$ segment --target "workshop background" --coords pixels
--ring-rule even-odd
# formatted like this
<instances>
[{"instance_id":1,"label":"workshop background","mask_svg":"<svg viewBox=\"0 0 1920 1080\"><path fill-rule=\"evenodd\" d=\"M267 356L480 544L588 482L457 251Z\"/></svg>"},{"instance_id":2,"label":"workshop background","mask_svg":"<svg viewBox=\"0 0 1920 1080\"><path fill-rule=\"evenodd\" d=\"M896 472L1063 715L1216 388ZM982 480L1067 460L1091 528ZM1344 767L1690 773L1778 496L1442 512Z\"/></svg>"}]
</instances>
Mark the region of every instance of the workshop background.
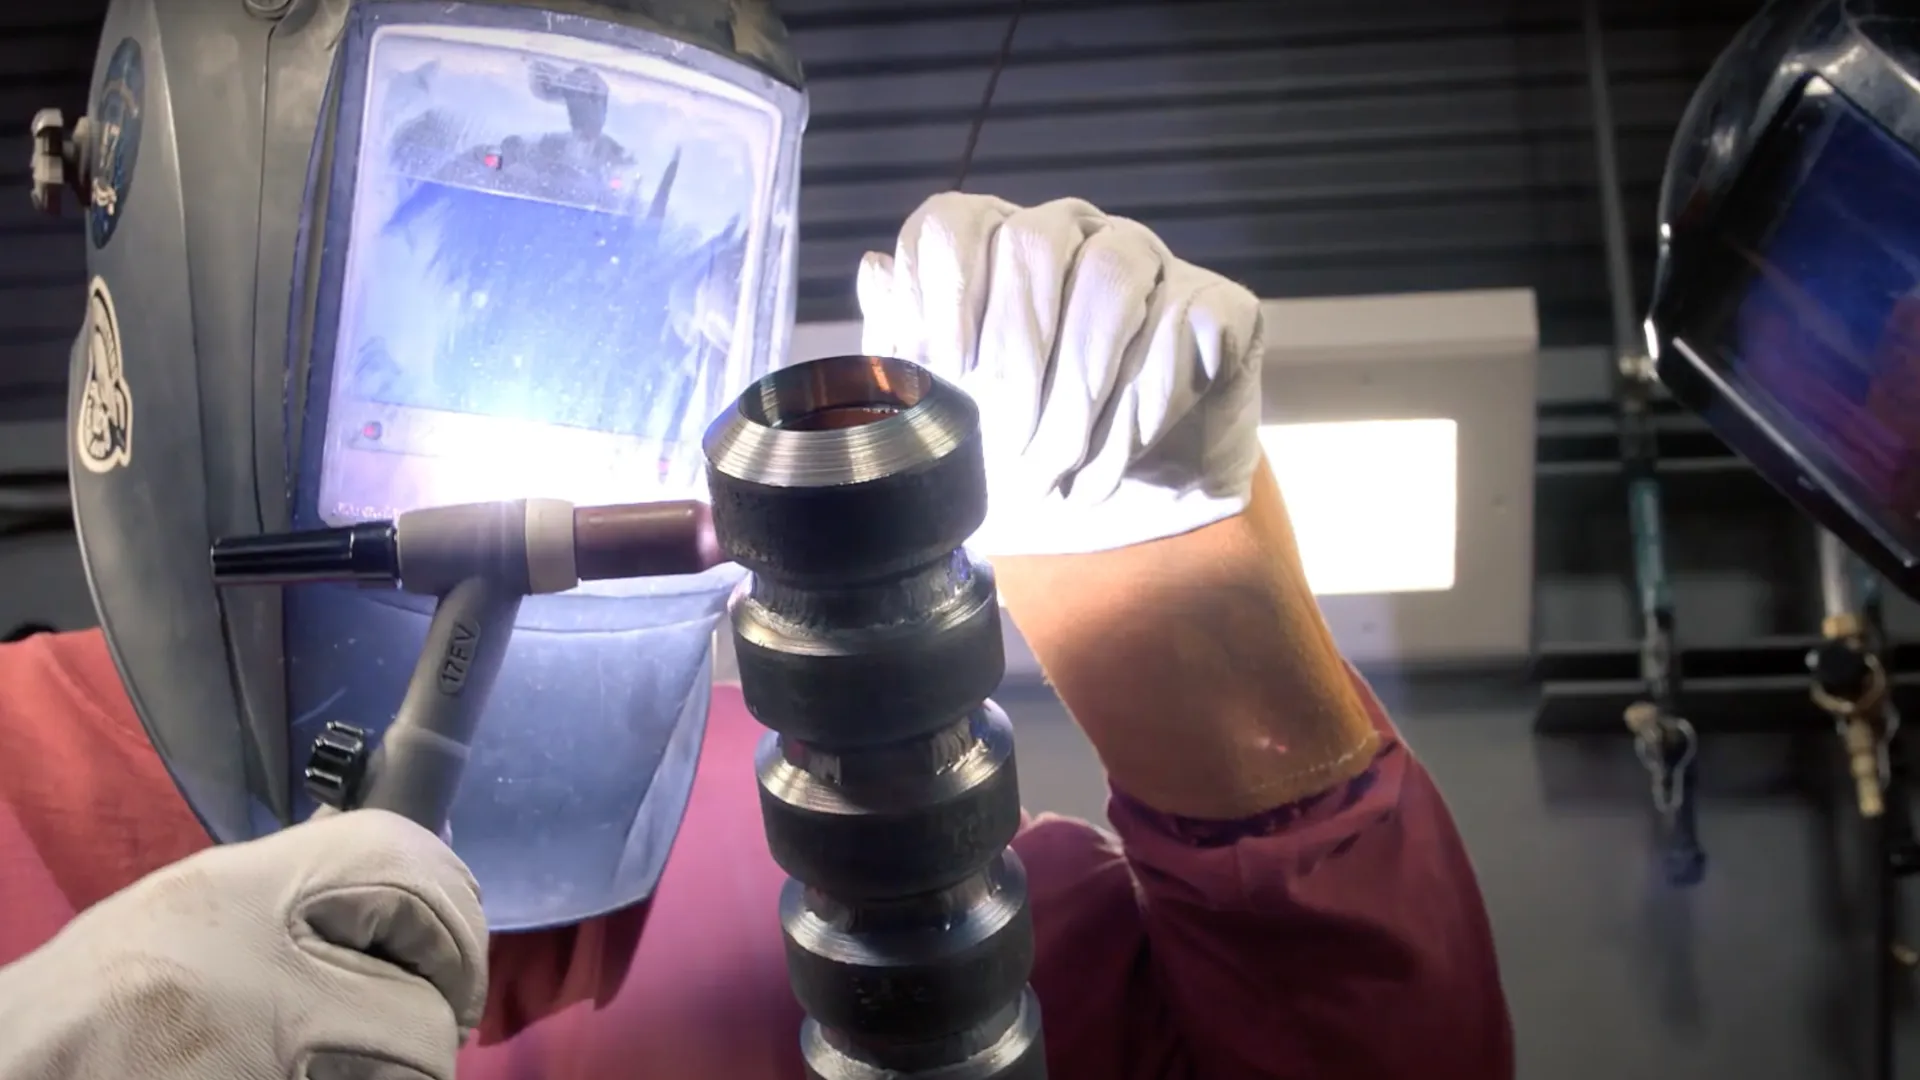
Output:
<instances>
[{"instance_id":1,"label":"workshop background","mask_svg":"<svg viewBox=\"0 0 1920 1080\"><path fill-rule=\"evenodd\" d=\"M1515 287L1534 290L1539 324L1533 599L1536 653L1451 671L1381 663L1368 671L1447 793L1473 854L1495 922L1524 1078L1714 1077L1795 1080L1866 1075L1870 929L1857 829L1830 730L1806 707L1793 668L1819 623L1811 530L1687 418L1659 418L1679 632L1733 722L1703 718L1701 829L1711 860L1707 882L1685 895L1663 891L1651 868L1647 779L1613 718L1541 734L1541 676L1573 689L1629 690L1638 630L1609 390L1610 338L1601 210L1580 13L1572 0L1192 0L1176 3L1029 0L979 146L968 187L1027 203L1072 194L1148 223L1186 258L1235 276L1269 299ZM851 319L853 269L861 251L890 247L897 225L922 197L949 185L1014 5L1004 0L783 0L813 96L802 193L802 320ZM67 349L82 318L83 248L76 219L40 219L27 202L28 120L43 105L83 112L103 0L0 7L0 472L20 483L61 471ZM1638 307L1651 269L1655 191L1671 132L1700 75L1755 4L1726 0L1609 0L1603 18ZM71 532L25 514L12 484L0 491L0 625L90 626L92 613ZM1021 682L1003 696L1020 725L1023 788L1033 806L1099 816L1103 781L1077 732L1045 690ZM1920 1069L1920 1040L1909 1024L1902 1046Z\"/></svg>"}]
</instances>

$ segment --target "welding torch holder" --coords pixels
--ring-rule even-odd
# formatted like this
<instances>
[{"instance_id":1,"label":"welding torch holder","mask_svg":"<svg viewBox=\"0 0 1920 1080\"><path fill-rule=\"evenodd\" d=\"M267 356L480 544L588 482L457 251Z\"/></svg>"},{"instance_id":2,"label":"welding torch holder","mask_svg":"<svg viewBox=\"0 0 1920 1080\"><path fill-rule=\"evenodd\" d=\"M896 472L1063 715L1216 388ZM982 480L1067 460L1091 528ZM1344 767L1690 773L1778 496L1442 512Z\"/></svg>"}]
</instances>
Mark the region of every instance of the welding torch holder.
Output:
<instances>
[{"instance_id":1,"label":"welding torch holder","mask_svg":"<svg viewBox=\"0 0 1920 1080\"><path fill-rule=\"evenodd\" d=\"M706 506L689 500L581 508L557 499L531 498L415 509L390 520L218 540L210 552L211 575L217 587L329 583L392 588L436 599L436 606L403 700L376 743L364 727L329 720L311 750L302 776L307 793L325 807L390 809L438 834L445 829L494 682L501 668L521 605L528 596L564 592L582 581L696 573L720 562Z\"/></svg>"},{"instance_id":2,"label":"welding torch holder","mask_svg":"<svg viewBox=\"0 0 1920 1080\"><path fill-rule=\"evenodd\" d=\"M494 680L501 669L525 592L478 575L461 581L439 598L404 698L382 737L372 745L364 728L330 721L314 743L303 777L307 791L319 802L337 809L372 808L393 811L437 833L445 829Z\"/></svg>"}]
</instances>

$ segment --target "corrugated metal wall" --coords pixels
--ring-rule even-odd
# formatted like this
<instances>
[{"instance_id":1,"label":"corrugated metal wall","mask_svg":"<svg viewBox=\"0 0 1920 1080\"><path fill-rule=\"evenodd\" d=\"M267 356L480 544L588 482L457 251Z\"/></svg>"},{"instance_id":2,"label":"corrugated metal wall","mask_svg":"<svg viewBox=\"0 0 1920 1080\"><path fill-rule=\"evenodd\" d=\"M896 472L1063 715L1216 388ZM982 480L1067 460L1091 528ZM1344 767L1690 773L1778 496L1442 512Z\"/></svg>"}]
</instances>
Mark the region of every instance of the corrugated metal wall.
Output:
<instances>
[{"instance_id":1,"label":"corrugated metal wall","mask_svg":"<svg viewBox=\"0 0 1920 1080\"><path fill-rule=\"evenodd\" d=\"M56 221L37 214L28 198L31 146L29 123L39 108L60 107L72 119L84 113L104 0L63 0L59 3L12 3L0 5L0 422L61 416L64 408L67 352L83 318L84 244L77 214Z\"/></svg>"},{"instance_id":2,"label":"corrugated metal wall","mask_svg":"<svg viewBox=\"0 0 1920 1080\"><path fill-rule=\"evenodd\" d=\"M1174 3L1030 0L978 149L971 187L1025 203L1073 194L1149 223L1185 258L1236 276L1266 297L1525 285L1538 289L1548 345L1604 341L1605 293L1578 6L1569 0L1222 0ZM851 267L862 248L884 243L917 200L950 184L1012 3L789 1L782 4L807 67L814 105L803 191L803 319L849 315ZM1651 256L1653 194L1675 121L1706 66L1756 4L1751 0L1612 0L1604 5L1631 226Z\"/></svg>"},{"instance_id":3,"label":"corrugated metal wall","mask_svg":"<svg viewBox=\"0 0 1920 1080\"><path fill-rule=\"evenodd\" d=\"M1026 203L1075 194L1154 226L1182 256L1240 278L1265 297L1523 285L1538 289L1548 344L1603 341L1605 297L1577 9L1570 0L1107 0L1030 0L977 153L970 187ZM922 197L949 186L1013 3L924 0L787 0L781 4L810 77L813 105L802 202L802 319L837 319L852 315L852 269L864 249L889 246L900 221ZM0 418L59 415L67 344L79 318L83 253L76 222L37 219L24 197L30 116L45 104L82 110L103 0L5 5L0 25ZM1606 5L1623 165L1635 237L1650 239L1652 195L1672 128L1692 86L1754 0L1614 0Z\"/></svg>"}]
</instances>

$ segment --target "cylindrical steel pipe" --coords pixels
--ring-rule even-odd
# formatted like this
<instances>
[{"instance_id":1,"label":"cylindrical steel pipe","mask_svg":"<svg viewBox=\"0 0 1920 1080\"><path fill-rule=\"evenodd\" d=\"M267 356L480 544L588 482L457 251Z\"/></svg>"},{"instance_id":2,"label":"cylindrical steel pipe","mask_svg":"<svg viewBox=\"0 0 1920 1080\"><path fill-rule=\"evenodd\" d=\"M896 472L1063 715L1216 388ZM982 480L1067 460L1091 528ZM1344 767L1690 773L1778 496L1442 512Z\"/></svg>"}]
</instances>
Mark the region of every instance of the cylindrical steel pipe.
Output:
<instances>
[{"instance_id":1,"label":"cylindrical steel pipe","mask_svg":"<svg viewBox=\"0 0 1920 1080\"><path fill-rule=\"evenodd\" d=\"M1009 846L1020 819L1011 727L989 697L1005 670L999 611L990 567L970 561L961 546L986 516L986 495L977 410L962 392L905 360L845 355L785 368L757 382L708 431L705 441L714 528L722 551L752 572L730 607L741 683L749 710L770 730L757 757L764 825L773 857L790 876L780 909L794 991L809 1015L800 1035L808 1070L819 1080L936 1076L944 1080L1031 1080L1046 1075L1039 1009L1027 982L1034 950L1024 871Z\"/></svg>"},{"instance_id":2,"label":"cylindrical steel pipe","mask_svg":"<svg viewBox=\"0 0 1920 1080\"><path fill-rule=\"evenodd\" d=\"M1828 619L1859 615L1854 577L1853 556L1836 536L1824 530L1818 532L1818 559L1823 616Z\"/></svg>"}]
</instances>

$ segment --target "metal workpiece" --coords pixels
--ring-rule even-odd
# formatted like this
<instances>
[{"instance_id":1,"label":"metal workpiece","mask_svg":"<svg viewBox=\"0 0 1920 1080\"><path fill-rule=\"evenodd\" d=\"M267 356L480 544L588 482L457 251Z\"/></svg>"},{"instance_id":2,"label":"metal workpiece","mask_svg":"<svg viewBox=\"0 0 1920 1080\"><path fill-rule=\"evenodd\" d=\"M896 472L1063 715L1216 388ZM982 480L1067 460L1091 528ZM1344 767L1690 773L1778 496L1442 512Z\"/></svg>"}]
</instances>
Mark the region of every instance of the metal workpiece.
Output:
<instances>
[{"instance_id":1,"label":"metal workpiece","mask_svg":"<svg viewBox=\"0 0 1920 1080\"><path fill-rule=\"evenodd\" d=\"M782 369L753 384L710 428L704 441L715 528L726 554L753 572L781 585L828 587L814 602L832 603L831 592L857 584L886 582L950 559L985 518L986 489L977 410L962 392L915 365L883 358L836 357ZM867 599L890 603L885 593Z\"/></svg>"},{"instance_id":2,"label":"metal workpiece","mask_svg":"<svg viewBox=\"0 0 1920 1080\"><path fill-rule=\"evenodd\" d=\"M791 875L847 901L885 901L932 893L984 868L1017 833L1020 817L1010 724L997 707L987 705L957 725L926 736L911 734L891 744L831 750L786 734L761 746L757 764L765 828L774 859ZM881 687L870 684L869 717L879 710Z\"/></svg>"},{"instance_id":3,"label":"metal workpiece","mask_svg":"<svg viewBox=\"0 0 1920 1080\"><path fill-rule=\"evenodd\" d=\"M755 760L770 853L789 876L780 911L794 992L809 1016L799 1036L810 1075L823 1080L891 1077L965 1080L1045 1076L1039 1006L1027 984L1034 956L1025 871L1009 846L1020 825L1012 725L988 698L1005 672L999 609L990 567L971 561L962 546L986 516L985 480L977 411L964 394L912 363L846 355L785 368L757 382L708 430L705 445L715 537L723 554L752 571L730 606L742 692L755 717L770 730Z\"/></svg>"}]
</instances>

